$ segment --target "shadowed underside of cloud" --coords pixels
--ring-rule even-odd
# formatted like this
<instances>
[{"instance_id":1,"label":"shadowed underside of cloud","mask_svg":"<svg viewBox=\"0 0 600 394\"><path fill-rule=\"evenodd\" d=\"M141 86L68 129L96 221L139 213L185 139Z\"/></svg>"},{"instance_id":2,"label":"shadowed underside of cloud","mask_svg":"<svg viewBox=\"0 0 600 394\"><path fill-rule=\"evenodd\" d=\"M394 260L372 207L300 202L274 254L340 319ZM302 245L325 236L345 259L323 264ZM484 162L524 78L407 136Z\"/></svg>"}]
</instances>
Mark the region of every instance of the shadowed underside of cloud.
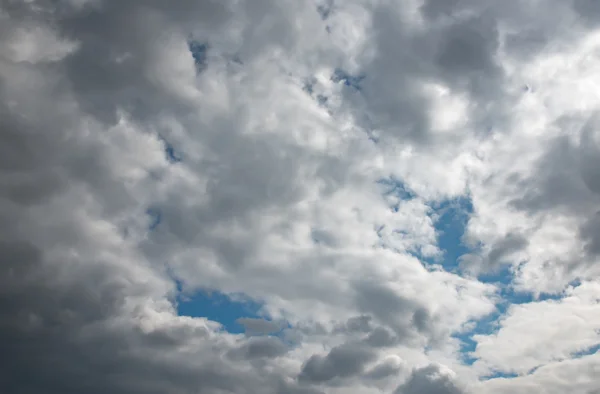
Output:
<instances>
[{"instance_id":1,"label":"shadowed underside of cloud","mask_svg":"<svg viewBox=\"0 0 600 394\"><path fill-rule=\"evenodd\" d=\"M431 365L429 366L414 370L405 383L398 387L394 393L399 394L461 394L465 392L454 382L452 377L435 365Z\"/></svg>"},{"instance_id":2,"label":"shadowed underside of cloud","mask_svg":"<svg viewBox=\"0 0 600 394\"><path fill-rule=\"evenodd\" d=\"M591 1L360 0L299 2L294 0L218 1L7 0L0 3L0 391L8 393L275 393L279 394L364 393L430 394L564 392L567 379L573 392L598 392L600 233L600 128L595 80L600 79L600 9Z\"/></svg>"}]
</instances>

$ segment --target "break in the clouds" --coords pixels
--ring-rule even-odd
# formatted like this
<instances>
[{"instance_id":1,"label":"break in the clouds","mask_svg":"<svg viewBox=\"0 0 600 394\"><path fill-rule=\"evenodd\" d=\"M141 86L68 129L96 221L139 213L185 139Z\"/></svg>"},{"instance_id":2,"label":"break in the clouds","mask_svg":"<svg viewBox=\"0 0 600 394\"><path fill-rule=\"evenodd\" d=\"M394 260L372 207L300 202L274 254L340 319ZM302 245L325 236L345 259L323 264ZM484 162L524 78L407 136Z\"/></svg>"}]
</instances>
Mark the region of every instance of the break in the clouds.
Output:
<instances>
[{"instance_id":1,"label":"break in the clouds","mask_svg":"<svg viewBox=\"0 0 600 394\"><path fill-rule=\"evenodd\" d=\"M0 3L0 387L2 393L138 393L411 394L594 393L600 391L600 101L600 7L590 0L347 0L180 0L5 0Z\"/></svg>"}]
</instances>

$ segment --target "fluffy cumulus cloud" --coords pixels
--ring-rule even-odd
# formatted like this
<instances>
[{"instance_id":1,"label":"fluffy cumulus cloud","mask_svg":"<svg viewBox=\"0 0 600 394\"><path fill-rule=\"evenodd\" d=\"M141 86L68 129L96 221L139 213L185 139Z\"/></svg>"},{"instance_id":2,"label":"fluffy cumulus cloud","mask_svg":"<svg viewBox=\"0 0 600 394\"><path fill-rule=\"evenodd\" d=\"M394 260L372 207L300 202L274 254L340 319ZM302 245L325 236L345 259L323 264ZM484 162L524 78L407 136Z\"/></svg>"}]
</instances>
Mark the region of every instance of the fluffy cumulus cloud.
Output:
<instances>
[{"instance_id":1,"label":"fluffy cumulus cloud","mask_svg":"<svg viewBox=\"0 0 600 394\"><path fill-rule=\"evenodd\" d=\"M63 0L2 0L0 4L0 387L2 393L81 393L468 394L600 392L600 82L600 7L592 0L305 0Z\"/></svg>"}]
</instances>

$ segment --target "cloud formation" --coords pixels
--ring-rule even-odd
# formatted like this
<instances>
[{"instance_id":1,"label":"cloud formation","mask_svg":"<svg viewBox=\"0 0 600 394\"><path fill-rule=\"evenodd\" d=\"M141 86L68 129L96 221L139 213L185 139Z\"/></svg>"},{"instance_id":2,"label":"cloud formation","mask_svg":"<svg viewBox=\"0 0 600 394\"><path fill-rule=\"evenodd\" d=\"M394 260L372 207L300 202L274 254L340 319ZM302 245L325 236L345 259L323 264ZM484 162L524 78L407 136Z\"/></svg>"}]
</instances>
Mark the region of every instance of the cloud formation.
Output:
<instances>
[{"instance_id":1,"label":"cloud formation","mask_svg":"<svg viewBox=\"0 0 600 394\"><path fill-rule=\"evenodd\" d=\"M440 394L598 391L600 224L600 128L597 95L600 8L593 1L355 0L346 1L244 0L120 1L98 0L0 1L0 391L8 393L357 393ZM178 306L188 294L213 291L259 304L260 314L235 317L246 333L231 333L216 317L179 315ZM444 244L444 209L457 204L463 216L456 246Z\"/></svg>"}]
</instances>

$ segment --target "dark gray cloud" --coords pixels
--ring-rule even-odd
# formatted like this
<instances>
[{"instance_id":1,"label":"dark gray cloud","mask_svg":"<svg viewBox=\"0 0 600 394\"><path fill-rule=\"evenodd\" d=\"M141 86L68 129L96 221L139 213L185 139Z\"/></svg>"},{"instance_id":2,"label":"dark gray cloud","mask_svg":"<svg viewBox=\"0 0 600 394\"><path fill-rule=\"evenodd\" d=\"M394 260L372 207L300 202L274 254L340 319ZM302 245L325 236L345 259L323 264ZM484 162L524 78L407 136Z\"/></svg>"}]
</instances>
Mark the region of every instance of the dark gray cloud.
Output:
<instances>
[{"instance_id":1,"label":"dark gray cloud","mask_svg":"<svg viewBox=\"0 0 600 394\"><path fill-rule=\"evenodd\" d=\"M371 327L371 320L372 320L371 316L364 315L353 317L347 320L346 325L346 329L351 332L366 332L370 331Z\"/></svg>"},{"instance_id":2,"label":"dark gray cloud","mask_svg":"<svg viewBox=\"0 0 600 394\"><path fill-rule=\"evenodd\" d=\"M49 35L77 42L77 48L59 60L12 62L9 50L0 56L0 183L0 288L0 391L8 393L132 393L237 392L318 393L283 382L284 372L262 373L258 363L250 374L234 366L249 359L273 358L284 354L288 348L275 338L254 338L236 347L223 338L217 339L209 325L176 317L170 301L175 284L136 251L136 236L146 231L136 223L136 213L143 213L148 184L126 179L130 170L161 178L165 163L163 147L150 128L146 133L109 129L119 126L118 111L127 112L133 123L123 128L154 124L160 112L177 116L188 110L185 101L161 87L150 73L163 44L158 36L176 24L197 23L212 31L230 15L224 2L193 1L166 8L164 2L96 2L79 8L66 1L60 5L52 1L8 2L0 4L4 27L0 39L3 48L12 43L22 29L47 29ZM238 351L243 356L237 361L221 361L224 354ZM166 326L158 322L157 315L168 320ZM131 217L124 224L120 218Z\"/></svg>"},{"instance_id":3,"label":"dark gray cloud","mask_svg":"<svg viewBox=\"0 0 600 394\"><path fill-rule=\"evenodd\" d=\"M488 245L488 248L480 254L470 253L464 255L460 257L460 267L466 271L478 274L483 273L497 272L503 265L512 265L520 261L514 261L514 256L520 252L524 251L528 247L529 243L528 239L523 235L515 233L510 233L497 241Z\"/></svg>"},{"instance_id":4,"label":"dark gray cloud","mask_svg":"<svg viewBox=\"0 0 600 394\"><path fill-rule=\"evenodd\" d=\"M140 273L129 273L125 270L99 263L89 266L70 266L63 270L44 259L44 253L24 240L0 243L0 348L2 352L0 359L0 391L10 393L98 393L110 391L116 393L181 393L193 391L200 393L233 392L250 393L259 391L284 393L299 392L293 385L280 386L277 375L258 377L257 373L245 373L236 368L235 364L222 361L221 356L229 352L239 361L279 357L287 352L287 348L278 338L262 337L243 341L238 348L214 341L210 329L200 324L192 325L188 322L175 320L168 326L144 329L130 319L152 319L141 311L148 307L143 300L152 301L154 290ZM132 310L126 299L138 298L138 306ZM167 304L163 313L171 319L175 319ZM188 349L188 356L178 355L177 349Z\"/></svg>"},{"instance_id":5,"label":"dark gray cloud","mask_svg":"<svg viewBox=\"0 0 600 394\"><path fill-rule=\"evenodd\" d=\"M435 57L436 64L449 80L453 80L459 75L464 75L468 78L479 73L489 76L493 76L500 71L494 57L499 45L498 31L493 20L488 20L485 16L464 20L452 25L440 33L441 39L437 46Z\"/></svg>"},{"instance_id":6,"label":"dark gray cloud","mask_svg":"<svg viewBox=\"0 0 600 394\"><path fill-rule=\"evenodd\" d=\"M550 209L569 214L581 214L589 207L592 195L578 168L579 160L581 151L566 138L560 136L550 147L539 161L536 171L528 178L519 180L522 196L512 202L515 207L533 213L539 213Z\"/></svg>"},{"instance_id":7,"label":"dark gray cloud","mask_svg":"<svg viewBox=\"0 0 600 394\"><path fill-rule=\"evenodd\" d=\"M273 321L268 320L259 318L240 318L235 321L239 324L243 325L245 330L246 334L250 335L263 334L268 334L280 331L283 327L283 324L281 322Z\"/></svg>"},{"instance_id":8,"label":"dark gray cloud","mask_svg":"<svg viewBox=\"0 0 600 394\"><path fill-rule=\"evenodd\" d=\"M504 258L508 257L511 253L517 252L525 248L528 244L528 240L523 236L519 234L509 233L508 235L494 245L490 251L487 256L489 263L494 266L502 262Z\"/></svg>"},{"instance_id":9,"label":"dark gray cloud","mask_svg":"<svg viewBox=\"0 0 600 394\"><path fill-rule=\"evenodd\" d=\"M588 218L581 226L579 230L579 235L583 242L584 243L586 252L592 257L600 256L600 211L594 215Z\"/></svg>"},{"instance_id":10,"label":"dark gray cloud","mask_svg":"<svg viewBox=\"0 0 600 394\"><path fill-rule=\"evenodd\" d=\"M367 281L364 281L355 283L356 301L358 308L365 312L369 312L380 322L391 328L396 334L399 341L406 343L410 343L416 339L419 334L427 336L431 335L431 317L426 309L418 304L415 300L406 298L391 289L382 283L374 283ZM381 344L391 342L382 331L371 333L372 337L368 341Z\"/></svg>"},{"instance_id":11,"label":"dark gray cloud","mask_svg":"<svg viewBox=\"0 0 600 394\"><path fill-rule=\"evenodd\" d=\"M600 19L600 5L596 2L592 0L573 0L573 5L574 9L582 19L591 24L597 24Z\"/></svg>"},{"instance_id":12,"label":"dark gray cloud","mask_svg":"<svg viewBox=\"0 0 600 394\"><path fill-rule=\"evenodd\" d=\"M140 393L181 392L196 386L199 391L209 393L219 389L232 389L241 383L241 376L215 360L203 367L195 368L183 360L174 361L162 356L163 352L185 344L191 338L207 338L208 331L201 328L182 330L157 330L147 334L132 326L118 325L119 316L126 313L124 302L126 294L132 294L136 289L123 286L124 272L105 266L73 267L67 272L60 272L42 260L43 254L32 245L16 241L0 245L2 257L0 303L0 346L2 350L0 388L4 392L41 393L67 393L90 392ZM143 284L134 278L128 278L141 294L148 293Z\"/></svg>"},{"instance_id":13,"label":"dark gray cloud","mask_svg":"<svg viewBox=\"0 0 600 394\"><path fill-rule=\"evenodd\" d=\"M463 394L466 392L456 384L450 376L441 371L439 367L435 365L430 365L419 369L415 369L409 377L406 382L401 385L395 390L394 394Z\"/></svg>"},{"instance_id":14,"label":"dark gray cloud","mask_svg":"<svg viewBox=\"0 0 600 394\"><path fill-rule=\"evenodd\" d=\"M371 380L381 380L390 377L398 375L402 369L402 367L396 363L389 360L380 363L376 365L365 373L364 377Z\"/></svg>"},{"instance_id":15,"label":"dark gray cloud","mask_svg":"<svg viewBox=\"0 0 600 394\"><path fill-rule=\"evenodd\" d=\"M447 16L451 15L458 10L461 9L461 3L465 3L465 1L457 0L450 0L446 1L442 0L425 0L420 9L423 15L431 19L437 18L441 16Z\"/></svg>"},{"instance_id":16,"label":"dark gray cloud","mask_svg":"<svg viewBox=\"0 0 600 394\"><path fill-rule=\"evenodd\" d=\"M249 360L253 359L270 358L274 358L282 356L290 349L277 337L254 337L243 342L243 343L239 348L233 349L230 353L231 357Z\"/></svg>"},{"instance_id":17,"label":"dark gray cloud","mask_svg":"<svg viewBox=\"0 0 600 394\"><path fill-rule=\"evenodd\" d=\"M361 72L366 76L362 82L359 94L348 90L347 101L356 111L366 110L370 117L365 120L365 127L377 129L385 140L399 140L429 147L433 144L444 143L444 137L433 138L431 119L427 110L431 105L431 99L422 88L424 83L438 83L468 95L475 101L489 109L485 111L478 110L468 115L476 129L489 128L493 122L498 126L504 122L504 102L511 99L504 91L502 83L504 79L503 72L497 61L497 53L499 48L498 17L475 7L471 17L450 18L444 23L430 23L427 29L411 30L407 24L397 23L399 15L382 6L373 11L373 44L377 53L362 65ZM431 16L449 12L461 2L426 2L421 11ZM454 145L467 135L452 135Z\"/></svg>"},{"instance_id":18,"label":"dark gray cloud","mask_svg":"<svg viewBox=\"0 0 600 394\"><path fill-rule=\"evenodd\" d=\"M376 347L387 347L392 346L399 342L399 339L394 334L391 330L384 327L376 327L365 339L365 343L371 346Z\"/></svg>"},{"instance_id":19,"label":"dark gray cloud","mask_svg":"<svg viewBox=\"0 0 600 394\"><path fill-rule=\"evenodd\" d=\"M347 343L334 347L326 356L316 355L311 356L302 367L301 373L298 377L299 381L304 382L322 383L330 381L336 378L348 378L357 376L363 372L367 364L373 361L376 357L375 351L359 343Z\"/></svg>"},{"instance_id":20,"label":"dark gray cloud","mask_svg":"<svg viewBox=\"0 0 600 394\"><path fill-rule=\"evenodd\" d=\"M596 214L600 203L600 147L594 137L599 127L597 114L588 114L586 119L560 119L556 122L558 127L580 134L580 140L575 142L567 137L559 137L555 139L539 160L531 176L518 180L521 191L521 195L512 201L513 206L532 215L542 215L549 212L564 216L581 223L579 227L579 237L589 255L589 260L593 262L598 250L598 240L596 233L598 219ZM580 265L586 261L571 261L569 265ZM561 256L562 261L569 258Z\"/></svg>"}]
</instances>

